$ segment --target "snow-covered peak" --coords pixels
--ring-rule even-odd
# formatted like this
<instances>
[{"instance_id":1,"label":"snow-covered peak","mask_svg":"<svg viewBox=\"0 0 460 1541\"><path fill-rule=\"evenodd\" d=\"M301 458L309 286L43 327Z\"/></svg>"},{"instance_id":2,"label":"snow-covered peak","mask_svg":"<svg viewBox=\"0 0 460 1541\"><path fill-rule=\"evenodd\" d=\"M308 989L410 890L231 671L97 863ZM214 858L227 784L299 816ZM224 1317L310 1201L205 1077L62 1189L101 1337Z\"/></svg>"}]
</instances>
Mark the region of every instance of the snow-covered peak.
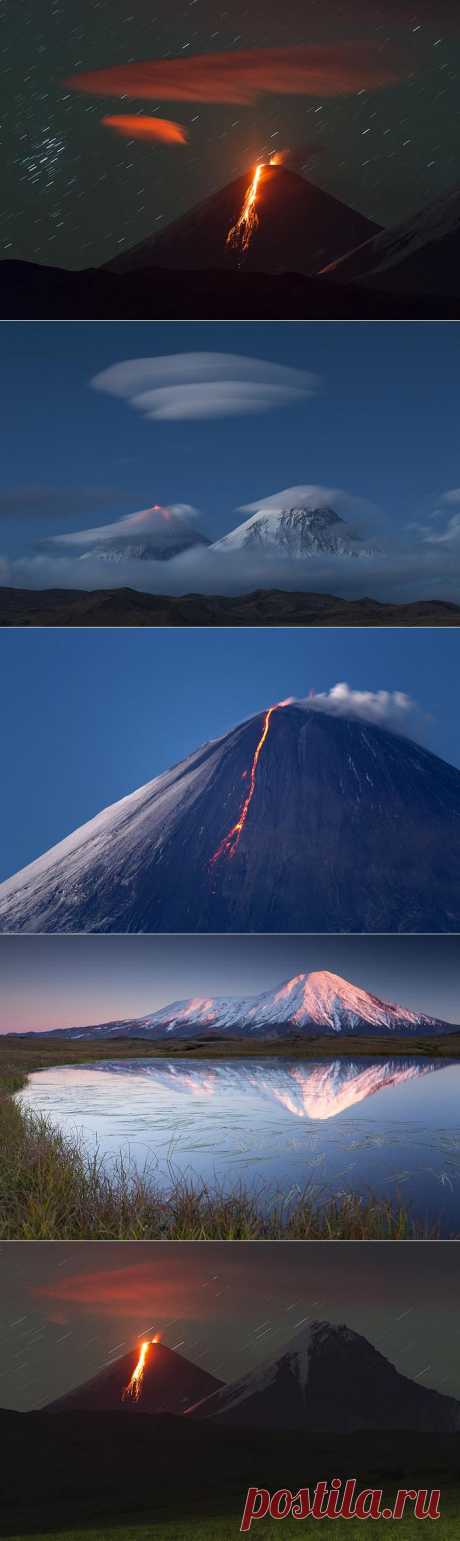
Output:
<instances>
[{"instance_id":1,"label":"snow-covered peak","mask_svg":"<svg viewBox=\"0 0 460 1541\"><path fill-rule=\"evenodd\" d=\"M427 1020L403 1007L387 1003L328 971L299 974L284 982L278 989L248 998L204 998L174 1003L147 1019L150 1027L165 1025L171 1035L186 1024L189 1030L206 1027L218 1031L236 1027L251 1032L263 1027L286 1025L293 1031L314 1025L337 1033L368 1027L402 1030L404 1025L414 1029Z\"/></svg>"},{"instance_id":2,"label":"snow-covered peak","mask_svg":"<svg viewBox=\"0 0 460 1541\"><path fill-rule=\"evenodd\" d=\"M262 506L245 521L216 543L212 549L221 551L258 550L298 558L307 558L320 554L339 555L352 557L369 556L375 553L353 534L345 522L332 507L316 504L308 498L301 503L282 507Z\"/></svg>"},{"instance_id":3,"label":"snow-covered peak","mask_svg":"<svg viewBox=\"0 0 460 1541\"><path fill-rule=\"evenodd\" d=\"M50 553L72 550L78 560L87 560L94 557L111 562L134 559L157 560L174 556L194 545L207 546L210 542L195 526L189 509L163 506L155 504L147 508L122 517L108 524L59 535L48 540L43 544Z\"/></svg>"},{"instance_id":4,"label":"snow-covered peak","mask_svg":"<svg viewBox=\"0 0 460 1541\"><path fill-rule=\"evenodd\" d=\"M277 1356L188 1409L188 1415L200 1419L214 1418L244 1428L300 1429L317 1433L334 1432L344 1434L367 1429L443 1431L454 1432L460 1428L460 1402L406 1377L367 1338L344 1325L321 1320L310 1320Z\"/></svg>"},{"instance_id":5,"label":"snow-covered peak","mask_svg":"<svg viewBox=\"0 0 460 1541\"><path fill-rule=\"evenodd\" d=\"M311 1021L340 1032L345 1012L348 1018L366 1021L373 1025L389 1026L392 1020L404 1021L413 1026L420 1020L410 1011L397 1005L390 1005L331 972L321 971L299 976L284 987L289 993L293 1007L295 995L295 1008L292 1015L293 1022L300 1026Z\"/></svg>"},{"instance_id":6,"label":"snow-covered peak","mask_svg":"<svg viewBox=\"0 0 460 1541\"><path fill-rule=\"evenodd\" d=\"M317 971L294 976L273 990L245 997L221 997L205 996L176 1001L125 1025L127 1036L184 1038L196 1034L204 1036L226 1035L266 1037L322 1033L330 1034L403 1033L449 1030L447 1025L398 1005L386 1002L331 972ZM304 1110L311 1112L314 1102L327 1108L325 1116L330 1116L331 1105L340 1093L345 1105L356 1100L350 1089L330 1085L330 1067L324 1067L325 1085L321 1074L317 1086L310 1084L312 1075L298 1071L299 1087L295 1088L297 1105L289 1109L302 1116ZM86 1036L108 1037L123 1034L123 1022L88 1029ZM372 1070L367 1072L361 1096L366 1096L377 1087L372 1084L373 1074ZM288 1105L293 1102L293 1093L283 1090L278 1097ZM68 1036L79 1036L80 1028L68 1029Z\"/></svg>"}]
</instances>

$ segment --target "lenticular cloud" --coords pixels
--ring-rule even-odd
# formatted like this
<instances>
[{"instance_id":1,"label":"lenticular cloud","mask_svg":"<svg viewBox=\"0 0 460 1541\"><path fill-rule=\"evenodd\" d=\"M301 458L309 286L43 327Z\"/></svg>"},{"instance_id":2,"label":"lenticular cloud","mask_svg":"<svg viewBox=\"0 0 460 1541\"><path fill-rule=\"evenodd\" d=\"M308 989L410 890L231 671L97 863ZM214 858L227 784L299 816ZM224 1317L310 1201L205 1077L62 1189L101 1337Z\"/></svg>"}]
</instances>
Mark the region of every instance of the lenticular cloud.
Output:
<instances>
[{"instance_id":1,"label":"lenticular cloud","mask_svg":"<svg viewBox=\"0 0 460 1541\"><path fill-rule=\"evenodd\" d=\"M247 356L222 353L193 352L122 360L96 375L91 382L94 389L125 400L147 419L193 420L267 412L315 396L319 388L319 378L311 372L279 365Z\"/></svg>"},{"instance_id":2,"label":"lenticular cloud","mask_svg":"<svg viewBox=\"0 0 460 1541\"><path fill-rule=\"evenodd\" d=\"M300 45L183 56L178 58L145 60L73 75L64 82L68 87L86 94L126 98L200 102L249 106L265 95L324 96L334 97L365 89L376 89L396 82L398 74L384 59L378 45L356 40L332 45Z\"/></svg>"}]
</instances>

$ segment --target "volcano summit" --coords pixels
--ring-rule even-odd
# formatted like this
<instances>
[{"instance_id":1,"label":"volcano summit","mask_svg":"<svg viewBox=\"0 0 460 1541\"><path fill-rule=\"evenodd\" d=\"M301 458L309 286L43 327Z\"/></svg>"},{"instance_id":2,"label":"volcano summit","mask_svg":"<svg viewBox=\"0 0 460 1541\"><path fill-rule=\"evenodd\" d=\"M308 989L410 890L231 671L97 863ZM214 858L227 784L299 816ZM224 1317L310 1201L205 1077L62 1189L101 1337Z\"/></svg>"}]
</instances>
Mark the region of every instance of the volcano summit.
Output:
<instances>
[{"instance_id":1,"label":"volcano summit","mask_svg":"<svg viewBox=\"0 0 460 1541\"><path fill-rule=\"evenodd\" d=\"M248 719L101 813L0 886L0 932L240 932L311 931L336 932L457 932L460 928L460 771L402 735L367 721L325 710L310 700L278 704Z\"/></svg>"}]
</instances>

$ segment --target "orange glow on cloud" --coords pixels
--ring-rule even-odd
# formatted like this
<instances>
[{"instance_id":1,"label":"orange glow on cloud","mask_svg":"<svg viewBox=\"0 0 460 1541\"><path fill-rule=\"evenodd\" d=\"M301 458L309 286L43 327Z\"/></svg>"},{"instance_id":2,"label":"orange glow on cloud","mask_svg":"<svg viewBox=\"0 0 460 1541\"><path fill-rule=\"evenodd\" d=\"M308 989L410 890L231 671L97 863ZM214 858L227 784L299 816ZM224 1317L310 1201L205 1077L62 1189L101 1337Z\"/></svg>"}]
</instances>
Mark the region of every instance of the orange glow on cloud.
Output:
<instances>
[{"instance_id":1,"label":"orange glow on cloud","mask_svg":"<svg viewBox=\"0 0 460 1541\"><path fill-rule=\"evenodd\" d=\"M358 40L332 45L300 45L183 56L179 58L145 60L77 74L67 79L64 84L83 93L145 99L216 103L250 106L265 94L287 95L336 96L395 83L399 76L383 59L376 45Z\"/></svg>"},{"instance_id":2,"label":"orange glow on cloud","mask_svg":"<svg viewBox=\"0 0 460 1541\"><path fill-rule=\"evenodd\" d=\"M63 1322L67 1319L66 1309L75 1307L86 1316L101 1312L109 1319L123 1319L132 1323L133 1317L164 1316L164 1301L168 1299L168 1314L188 1317L190 1309L190 1284L184 1274L179 1275L170 1261L156 1254L152 1261L116 1268L99 1269L75 1274L67 1277L56 1274L51 1282L37 1286L33 1292L34 1298L50 1302L50 1316ZM194 1302L194 1314L197 1315L197 1306Z\"/></svg>"},{"instance_id":3,"label":"orange glow on cloud","mask_svg":"<svg viewBox=\"0 0 460 1541\"><path fill-rule=\"evenodd\" d=\"M164 143L177 144L187 144L188 137L184 126L176 122L161 118L137 115L117 115L105 116L102 120L103 124L113 129L122 137L143 140L156 140Z\"/></svg>"}]
</instances>

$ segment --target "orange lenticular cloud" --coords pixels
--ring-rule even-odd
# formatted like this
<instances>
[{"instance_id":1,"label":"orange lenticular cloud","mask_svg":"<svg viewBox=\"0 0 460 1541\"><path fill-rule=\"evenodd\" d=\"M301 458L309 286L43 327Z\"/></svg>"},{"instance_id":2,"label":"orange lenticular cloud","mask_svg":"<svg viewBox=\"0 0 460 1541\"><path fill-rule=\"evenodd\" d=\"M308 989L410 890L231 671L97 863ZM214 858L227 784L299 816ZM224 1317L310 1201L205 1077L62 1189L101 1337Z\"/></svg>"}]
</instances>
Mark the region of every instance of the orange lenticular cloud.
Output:
<instances>
[{"instance_id":1,"label":"orange lenticular cloud","mask_svg":"<svg viewBox=\"0 0 460 1541\"><path fill-rule=\"evenodd\" d=\"M357 40L333 45L301 45L213 53L169 59L144 60L77 74L65 80L66 87L92 95L124 96L140 99L203 102L251 106L264 94L332 97L365 89L376 89L395 82L400 74L375 44Z\"/></svg>"},{"instance_id":2,"label":"orange lenticular cloud","mask_svg":"<svg viewBox=\"0 0 460 1541\"><path fill-rule=\"evenodd\" d=\"M188 137L185 128L179 123L165 119L138 115L112 115L103 117L102 122L123 137L142 140L155 140L164 143L187 145Z\"/></svg>"}]
</instances>

